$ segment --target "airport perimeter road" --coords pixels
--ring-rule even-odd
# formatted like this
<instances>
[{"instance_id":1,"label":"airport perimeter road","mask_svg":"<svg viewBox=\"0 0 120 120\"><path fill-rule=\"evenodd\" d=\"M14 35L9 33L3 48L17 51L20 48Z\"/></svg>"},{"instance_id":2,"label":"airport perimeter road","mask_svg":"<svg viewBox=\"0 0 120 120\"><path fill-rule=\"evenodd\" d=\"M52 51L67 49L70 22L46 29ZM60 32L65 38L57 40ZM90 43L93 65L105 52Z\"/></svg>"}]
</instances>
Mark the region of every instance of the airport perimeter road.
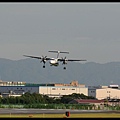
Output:
<instances>
[{"instance_id":1,"label":"airport perimeter road","mask_svg":"<svg viewBox=\"0 0 120 120\"><path fill-rule=\"evenodd\" d=\"M48 114L63 114L67 111L71 112L69 113L75 113L73 114L77 113L75 114L80 113L109 113L107 112L112 113L120 113L120 111L116 111L106 110L78 110L64 109L15 109L9 108L11 109L7 108L0 108L0 114L10 114L8 113L15 114L44 114L42 113L46 114L50 113Z\"/></svg>"}]
</instances>

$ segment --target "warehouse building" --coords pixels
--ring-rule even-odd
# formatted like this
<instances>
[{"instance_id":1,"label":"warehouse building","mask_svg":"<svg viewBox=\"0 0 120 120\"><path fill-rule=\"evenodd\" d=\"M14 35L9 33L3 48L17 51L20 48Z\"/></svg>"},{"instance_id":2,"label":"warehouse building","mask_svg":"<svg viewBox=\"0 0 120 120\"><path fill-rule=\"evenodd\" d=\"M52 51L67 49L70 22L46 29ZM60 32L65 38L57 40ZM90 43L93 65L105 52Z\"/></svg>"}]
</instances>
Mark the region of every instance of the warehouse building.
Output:
<instances>
[{"instance_id":1,"label":"warehouse building","mask_svg":"<svg viewBox=\"0 0 120 120\"><path fill-rule=\"evenodd\" d=\"M88 95L91 96L92 96L99 100L106 99L120 99L120 89L119 85L112 84L108 86L88 86Z\"/></svg>"},{"instance_id":2,"label":"warehouse building","mask_svg":"<svg viewBox=\"0 0 120 120\"><path fill-rule=\"evenodd\" d=\"M100 100L101 99L109 99L107 100L112 99L120 99L120 90L119 85L109 85L108 87L100 88L101 89L96 89L96 98Z\"/></svg>"},{"instance_id":3,"label":"warehouse building","mask_svg":"<svg viewBox=\"0 0 120 120\"><path fill-rule=\"evenodd\" d=\"M118 85L100 86L89 86L87 87L83 84L79 84L78 81L74 80L70 83L69 84L59 83L51 83L37 84L22 82L8 82L0 80L0 95L5 96L20 96L25 93L27 92L32 93L37 93L45 95L48 95L50 97L61 97L63 95L68 95L74 93L83 94L87 96L91 96L94 97L99 100L106 99L120 99L120 89Z\"/></svg>"},{"instance_id":4,"label":"warehouse building","mask_svg":"<svg viewBox=\"0 0 120 120\"><path fill-rule=\"evenodd\" d=\"M32 93L37 93L45 95L48 95L50 97L59 97L63 95L68 95L74 93L78 93L82 94L81 93L87 96L88 96L88 88L83 84L79 84L77 80L76 82L75 80L73 81L69 84L58 83L54 83L38 84L34 84L22 82L6 82L0 81L0 94L3 96L8 96L6 95L12 96L21 95L27 92Z\"/></svg>"}]
</instances>

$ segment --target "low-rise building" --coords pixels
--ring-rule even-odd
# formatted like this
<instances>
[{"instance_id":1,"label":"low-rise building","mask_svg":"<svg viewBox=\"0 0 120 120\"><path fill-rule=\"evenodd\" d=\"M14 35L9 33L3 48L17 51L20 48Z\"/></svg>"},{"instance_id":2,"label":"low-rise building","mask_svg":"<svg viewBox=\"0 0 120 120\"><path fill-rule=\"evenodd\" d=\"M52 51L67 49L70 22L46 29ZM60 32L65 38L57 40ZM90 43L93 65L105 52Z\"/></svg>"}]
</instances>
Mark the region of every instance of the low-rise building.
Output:
<instances>
[{"instance_id":1,"label":"low-rise building","mask_svg":"<svg viewBox=\"0 0 120 120\"><path fill-rule=\"evenodd\" d=\"M104 88L100 89L96 89L96 98L100 100L101 99L120 99L120 89L108 88Z\"/></svg>"},{"instance_id":2,"label":"low-rise building","mask_svg":"<svg viewBox=\"0 0 120 120\"><path fill-rule=\"evenodd\" d=\"M1 82L3 83L0 87L0 91L1 95L4 95L8 93L8 94L16 96L14 95L21 95L27 92L32 93L37 93L47 95L50 97L61 97L63 95L68 95L73 93L77 93L81 94L81 93L87 96L88 96L88 88L84 86L86 85L82 84L78 84L78 81L74 81L76 80L72 81L70 84L56 83L52 83L38 84L28 83L22 82L25 84L21 84L17 85L16 83L18 82L12 82L12 84L7 84L11 82Z\"/></svg>"}]
</instances>

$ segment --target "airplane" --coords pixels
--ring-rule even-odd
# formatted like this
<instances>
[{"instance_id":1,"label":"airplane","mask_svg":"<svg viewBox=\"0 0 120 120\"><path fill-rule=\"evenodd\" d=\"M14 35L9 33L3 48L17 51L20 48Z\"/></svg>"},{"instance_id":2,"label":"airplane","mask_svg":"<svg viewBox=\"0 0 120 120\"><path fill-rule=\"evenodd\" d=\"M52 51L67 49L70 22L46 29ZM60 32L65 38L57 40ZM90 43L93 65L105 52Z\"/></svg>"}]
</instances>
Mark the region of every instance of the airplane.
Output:
<instances>
[{"instance_id":1,"label":"airplane","mask_svg":"<svg viewBox=\"0 0 120 120\"><path fill-rule=\"evenodd\" d=\"M59 62L62 62L62 65L65 65L66 65L68 61L86 61L86 60L72 59L67 59L66 57L62 58L64 57L59 58L59 54L61 53L65 53L69 54L69 52L65 52L53 50L51 51L47 51L50 52L57 53L57 57L56 58L52 58L45 56L40 57L38 56L24 55L23 56L32 58L41 59L40 63L41 62L43 62L43 68L45 68L45 65L46 61L50 60L49 61L50 65L53 66L59 66ZM66 69L66 67L64 66L63 69Z\"/></svg>"}]
</instances>

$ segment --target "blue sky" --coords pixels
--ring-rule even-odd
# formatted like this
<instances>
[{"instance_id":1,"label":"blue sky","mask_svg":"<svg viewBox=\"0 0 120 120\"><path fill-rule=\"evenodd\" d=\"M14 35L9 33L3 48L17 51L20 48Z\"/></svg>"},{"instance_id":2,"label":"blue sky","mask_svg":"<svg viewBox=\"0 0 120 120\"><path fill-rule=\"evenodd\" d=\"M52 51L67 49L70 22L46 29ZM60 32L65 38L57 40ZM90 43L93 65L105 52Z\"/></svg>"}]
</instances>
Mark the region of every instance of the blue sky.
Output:
<instances>
[{"instance_id":1,"label":"blue sky","mask_svg":"<svg viewBox=\"0 0 120 120\"><path fill-rule=\"evenodd\" d=\"M120 61L120 53L119 55L120 49L120 6L119 2L117 3L79 3L46 3L39 3L41 2L35 3L24 3L0 3L0 58L4 58L13 60L26 59L23 55L25 54L29 55L33 55L37 56L46 55L50 57L56 57L56 55L48 52L50 50L54 50L69 51L70 53L69 55L61 54L62 57L67 56L67 58L80 59L85 59L89 62L105 63L110 62L116 61Z\"/></svg>"}]
</instances>

